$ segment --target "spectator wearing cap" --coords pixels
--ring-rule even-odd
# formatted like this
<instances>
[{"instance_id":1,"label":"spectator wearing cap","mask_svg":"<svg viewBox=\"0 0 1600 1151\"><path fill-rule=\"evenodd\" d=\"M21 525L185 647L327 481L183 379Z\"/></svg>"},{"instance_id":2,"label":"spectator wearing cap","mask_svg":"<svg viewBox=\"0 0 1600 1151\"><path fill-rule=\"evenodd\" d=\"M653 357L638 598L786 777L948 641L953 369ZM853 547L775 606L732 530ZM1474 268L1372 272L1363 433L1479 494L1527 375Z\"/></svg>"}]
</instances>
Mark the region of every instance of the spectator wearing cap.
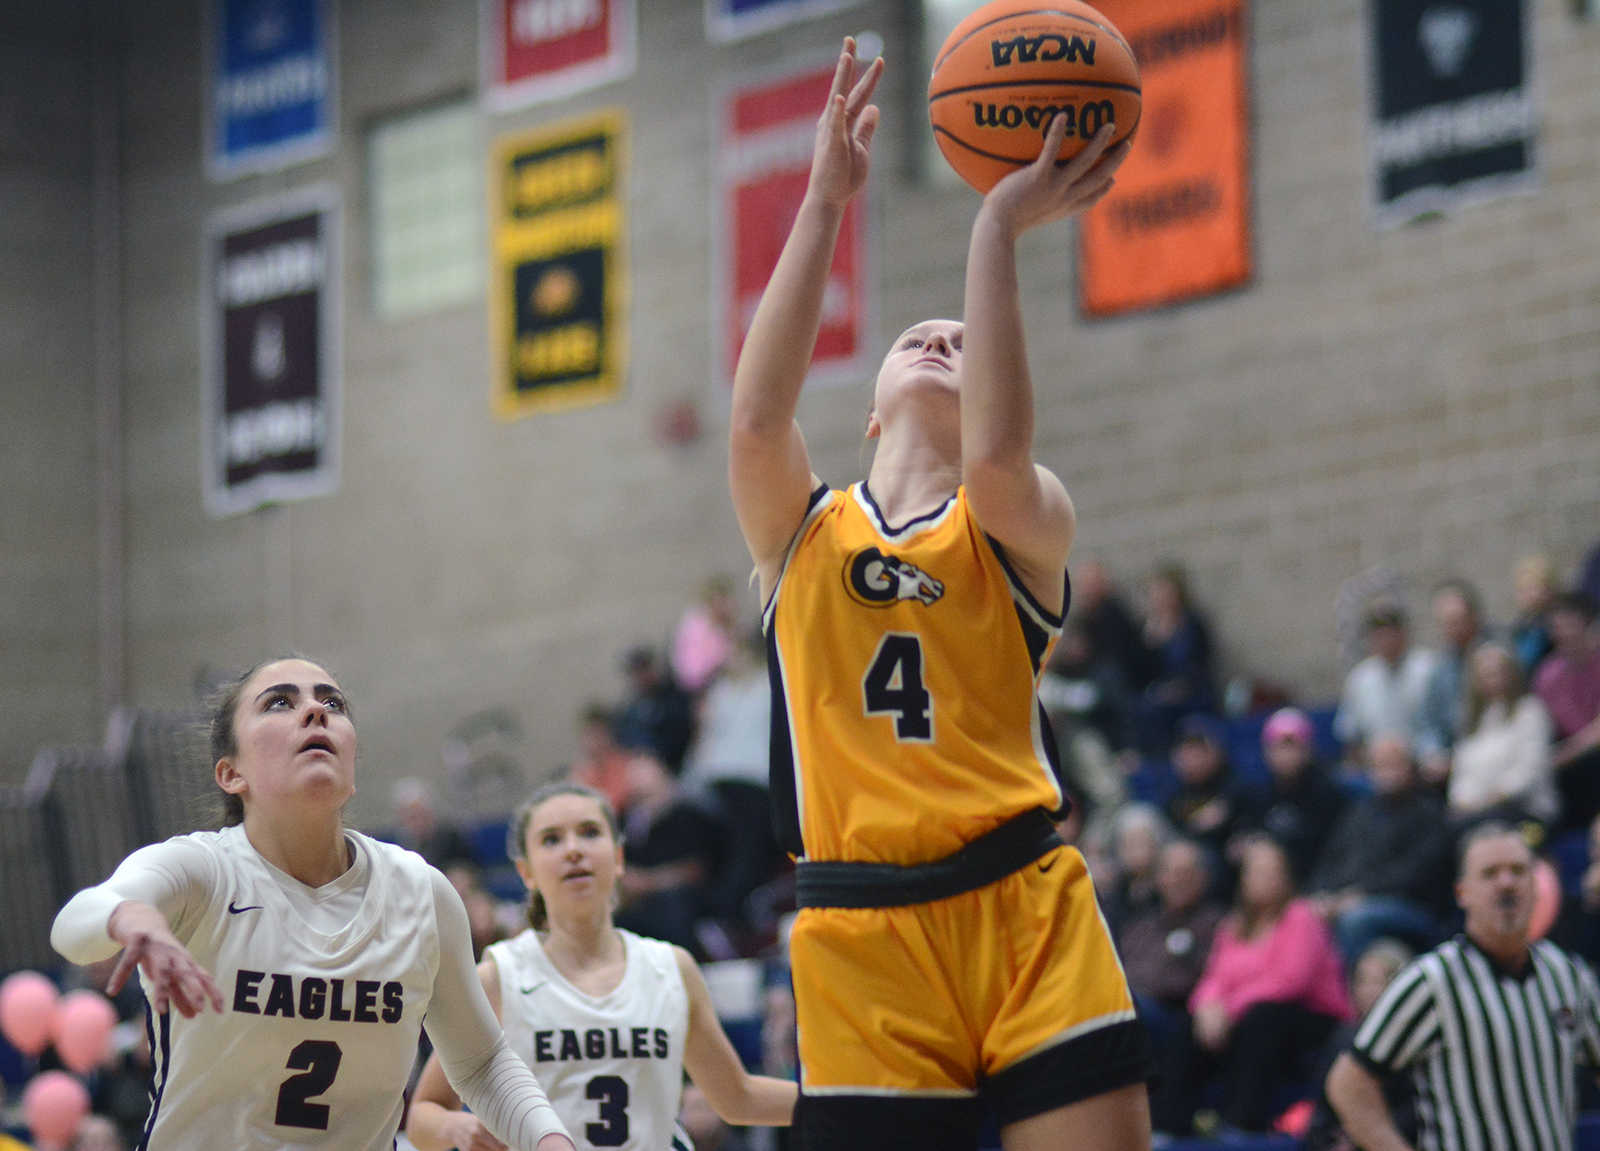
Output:
<instances>
[{"instance_id":1,"label":"spectator wearing cap","mask_svg":"<svg viewBox=\"0 0 1600 1151\"><path fill-rule=\"evenodd\" d=\"M1448 894L1448 874L1451 840L1441 799L1420 782L1409 742L1395 735L1380 735L1369 744L1368 753L1372 794L1349 804L1331 832L1308 884L1314 905L1333 928L1346 961L1353 964L1371 942L1385 935L1398 938L1421 951L1437 942L1440 912Z\"/></svg>"},{"instance_id":2,"label":"spectator wearing cap","mask_svg":"<svg viewBox=\"0 0 1600 1151\"><path fill-rule=\"evenodd\" d=\"M1307 877L1347 801L1345 793L1332 779L1315 757L1313 726L1308 716L1298 708L1286 707L1274 712L1263 726L1262 739L1264 757L1269 770L1269 785L1260 801L1259 812L1245 821L1246 830L1265 832L1283 844L1298 877Z\"/></svg>"},{"instance_id":3,"label":"spectator wearing cap","mask_svg":"<svg viewBox=\"0 0 1600 1151\"><path fill-rule=\"evenodd\" d=\"M1354 666L1346 677L1334 724L1335 734L1345 746L1346 763L1360 764L1364 747L1379 735L1396 734L1412 745L1420 734L1423 705L1436 660L1431 652L1411 646L1405 612L1396 604L1381 601L1370 607L1364 623L1364 637L1370 654Z\"/></svg>"},{"instance_id":4,"label":"spectator wearing cap","mask_svg":"<svg viewBox=\"0 0 1600 1151\"><path fill-rule=\"evenodd\" d=\"M694 736L694 722L691 698L677 684L655 650L648 647L635 647L624 656L623 668L628 681L628 695L622 704L615 721L617 741L627 747L647 746L653 749L674 776L681 775L685 756Z\"/></svg>"},{"instance_id":5,"label":"spectator wearing cap","mask_svg":"<svg viewBox=\"0 0 1600 1151\"><path fill-rule=\"evenodd\" d=\"M1251 819L1260 817L1260 793L1244 784L1230 766L1225 749L1226 730L1221 721L1207 715L1193 714L1180 721L1171 761L1180 786L1167 805L1167 815L1179 832L1194 838L1221 858L1230 839Z\"/></svg>"},{"instance_id":6,"label":"spectator wearing cap","mask_svg":"<svg viewBox=\"0 0 1600 1151\"><path fill-rule=\"evenodd\" d=\"M1596 602L1585 592L1566 592L1553 598L1546 616L1554 649L1539 667L1533 682L1534 691L1544 703L1553 721L1556 739L1552 760L1563 802L1563 827L1584 828L1600 811L1600 635L1595 634Z\"/></svg>"}]
</instances>

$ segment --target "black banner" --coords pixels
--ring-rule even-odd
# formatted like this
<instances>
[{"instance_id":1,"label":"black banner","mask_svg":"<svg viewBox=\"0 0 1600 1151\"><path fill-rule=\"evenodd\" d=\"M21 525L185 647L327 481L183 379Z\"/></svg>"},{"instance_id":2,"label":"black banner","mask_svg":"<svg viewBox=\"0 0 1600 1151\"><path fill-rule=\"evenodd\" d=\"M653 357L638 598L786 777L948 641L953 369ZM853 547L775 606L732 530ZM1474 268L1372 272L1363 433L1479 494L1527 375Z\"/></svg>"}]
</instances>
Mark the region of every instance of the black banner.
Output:
<instances>
[{"instance_id":1,"label":"black banner","mask_svg":"<svg viewBox=\"0 0 1600 1151\"><path fill-rule=\"evenodd\" d=\"M1372 0L1373 58L1375 62L1374 123L1371 148L1377 214L1381 224L1394 224L1427 213L1527 188L1536 181L1533 156L1538 116L1528 81L1528 34L1522 0Z\"/></svg>"},{"instance_id":2,"label":"black banner","mask_svg":"<svg viewBox=\"0 0 1600 1151\"><path fill-rule=\"evenodd\" d=\"M338 253L336 208L330 192L318 191L229 213L213 221L208 249L208 344L203 401L205 503L213 515L228 515L267 503L309 498L333 492L338 482L337 274Z\"/></svg>"}]
</instances>

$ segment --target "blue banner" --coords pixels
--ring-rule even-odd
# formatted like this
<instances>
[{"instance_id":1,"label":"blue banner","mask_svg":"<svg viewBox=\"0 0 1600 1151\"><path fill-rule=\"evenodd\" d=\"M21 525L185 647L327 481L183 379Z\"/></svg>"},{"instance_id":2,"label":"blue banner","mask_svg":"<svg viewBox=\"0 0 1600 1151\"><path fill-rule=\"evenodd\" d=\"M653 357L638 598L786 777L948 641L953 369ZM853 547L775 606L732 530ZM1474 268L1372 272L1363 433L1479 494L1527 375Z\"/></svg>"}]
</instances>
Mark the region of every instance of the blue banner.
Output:
<instances>
[{"instance_id":1,"label":"blue banner","mask_svg":"<svg viewBox=\"0 0 1600 1151\"><path fill-rule=\"evenodd\" d=\"M226 179L247 172L283 167L330 151L334 137L336 89L330 0L211 0L209 38L211 66L208 166L213 178Z\"/></svg>"}]
</instances>

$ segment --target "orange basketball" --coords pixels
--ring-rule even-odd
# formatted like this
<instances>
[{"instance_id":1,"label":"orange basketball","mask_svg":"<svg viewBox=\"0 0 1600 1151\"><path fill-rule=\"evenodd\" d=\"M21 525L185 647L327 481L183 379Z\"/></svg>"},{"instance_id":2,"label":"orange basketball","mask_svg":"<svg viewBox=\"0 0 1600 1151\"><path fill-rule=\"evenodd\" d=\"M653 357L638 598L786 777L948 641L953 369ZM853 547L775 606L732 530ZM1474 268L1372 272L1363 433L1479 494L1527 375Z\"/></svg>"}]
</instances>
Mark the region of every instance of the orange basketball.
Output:
<instances>
[{"instance_id":1,"label":"orange basketball","mask_svg":"<svg viewBox=\"0 0 1600 1151\"><path fill-rule=\"evenodd\" d=\"M1133 51L1115 27L1095 9L1077 0L993 0L962 21L946 40L935 61L929 91L930 119L940 150L961 178L984 194L1006 174L1032 163L1039 155L1045 131L1055 114L1068 116L1067 132L1058 158L1064 162L1078 153L1106 121L1116 124L1114 144L1133 134L1141 114L1141 86Z\"/></svg>"}]
</instances>

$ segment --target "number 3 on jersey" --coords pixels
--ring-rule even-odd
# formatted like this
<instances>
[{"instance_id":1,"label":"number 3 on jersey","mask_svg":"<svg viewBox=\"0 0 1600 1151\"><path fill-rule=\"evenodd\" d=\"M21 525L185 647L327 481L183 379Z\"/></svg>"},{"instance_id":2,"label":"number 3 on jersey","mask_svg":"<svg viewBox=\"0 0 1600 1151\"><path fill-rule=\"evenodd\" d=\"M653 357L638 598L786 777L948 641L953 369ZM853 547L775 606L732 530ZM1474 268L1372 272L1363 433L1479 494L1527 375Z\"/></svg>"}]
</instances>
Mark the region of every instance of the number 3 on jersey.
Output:
<instances>
[{"instance_id":1,"label":"number 3 on jersey","mask_svg":"<svg viewBox=\"0 0 1600 1151\"><path fill-rule=\"evenodd\" d=\"M924 683L922 645L918 634L889 632L883 636L862 680L864 706L867 716L889 715L894 717L895 735L900 742L933 742L933 700Z\"/></svg>"}]
</instances>

